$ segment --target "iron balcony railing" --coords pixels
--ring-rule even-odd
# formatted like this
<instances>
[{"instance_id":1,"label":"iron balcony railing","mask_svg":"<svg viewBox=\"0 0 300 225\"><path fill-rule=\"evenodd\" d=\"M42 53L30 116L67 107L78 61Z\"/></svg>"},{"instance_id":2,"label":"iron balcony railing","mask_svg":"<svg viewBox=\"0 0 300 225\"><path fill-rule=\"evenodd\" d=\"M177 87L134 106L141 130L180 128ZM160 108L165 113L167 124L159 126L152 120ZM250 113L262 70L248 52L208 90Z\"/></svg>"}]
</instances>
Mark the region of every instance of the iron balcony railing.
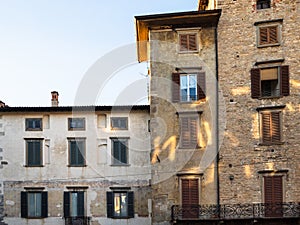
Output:
<instances>
[{"instance_id":1,"label":"iron balcony railing","mask_svg":"<svg viewBox=\"0 0 300 225\"><path fill-rule=\"evenodd\" d=\"M292 202L288 202L286 203L264 203L242 204L233 204L211 205L188 205L184 206L180 205L172 205L172 221L183 220L215 220L238 219L249 219L272 218L300 218L300 203Z\"/></svg>"},{"instance_id":2,"label":"iron balcony railing","mask_svg":"<svg viewBox=\"0 0 300 225\"><path fill-rule=\"evenodd\" d=\"M91 217L83 216L78 216L76 217L67 217L63 218L65 219L65 225L90 225L90 223Z\"/></svg>"}]
</instances>

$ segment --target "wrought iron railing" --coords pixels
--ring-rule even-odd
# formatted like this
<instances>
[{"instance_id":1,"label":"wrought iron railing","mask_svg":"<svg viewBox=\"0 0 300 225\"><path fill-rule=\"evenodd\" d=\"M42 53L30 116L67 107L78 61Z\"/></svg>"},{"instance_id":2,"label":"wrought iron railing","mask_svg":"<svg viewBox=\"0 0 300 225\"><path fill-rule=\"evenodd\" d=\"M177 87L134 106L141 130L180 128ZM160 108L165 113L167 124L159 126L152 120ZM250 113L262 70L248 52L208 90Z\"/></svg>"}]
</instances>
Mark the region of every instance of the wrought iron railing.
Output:
<instances>
[{"instance_id":1,"label":"wrought iron railing","mask_svg":"<svg viewBox=\"0 0 300 225\"><path fill-rule=\"evenodd\" d=\"M265 203L243 204L233 204L211 205L189 205L185 206L179 205L172 205L172 221L183 220L205 220L240 219L249 219L272 218L300 218L300 203L292 202L288 202L286 203Z\"/></svg>"},{"instance_id":2,"label":"wrought iron railing","mask_svg":"<svg viewBox=\"0 0 300 225\"><path fill-rule=\"evenodd\" d=\"M65 221L65 225L89 225L90 223L91 217L83 216L79 216L75 217L64 217Z\"/></svg>"}]
</instances>

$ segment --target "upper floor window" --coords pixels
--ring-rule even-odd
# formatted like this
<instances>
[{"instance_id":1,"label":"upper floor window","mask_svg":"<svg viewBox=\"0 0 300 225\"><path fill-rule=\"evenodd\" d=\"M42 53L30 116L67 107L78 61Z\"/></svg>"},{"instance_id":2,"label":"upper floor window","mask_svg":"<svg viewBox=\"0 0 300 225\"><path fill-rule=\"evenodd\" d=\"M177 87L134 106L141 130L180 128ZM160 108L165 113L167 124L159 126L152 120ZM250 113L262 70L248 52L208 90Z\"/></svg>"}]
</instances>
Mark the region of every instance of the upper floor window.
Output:
<instances>
[{"instance_id":1,"label":"upper floor window","mask_svg":"<svg viewBox=\"0 0 300 225\"><path fill-rule=\"evenodd\" d=\"M257 8L258 10L262 9L266 9L271 7L271 0L257 0Z\"/></svg>"},{"instance_id":2,"label":"upper floor window","mask_svg":"<svg viewBox=\"0 0 300 225\"><path fill-rule=\"evenodd\" d=\"M25 119L26 131L42 131L42 118L27 118Z\"/></svg>"},{"instance_id":3,"label":"upper floor window","mask_svg":"<svg viewBox=\"0 0 300 225\"><path fill-rule=\"evenodd\" d=\"M26 139L26 166L31 167L43 166L43 160L42 144L43 140L41 139Z\"/></svg>"},{"instance_id":4,"label":"upper floor window","mask_svg":"<svg viewBox=\"0 0 300 225\"><path fill-rule=\"evenodd\" d=\"M172 76L172 96L173 102L190 102L202 99L205 99L205 74L206 73L203 72L199 73L173 73Z\"/></svg>"},{"instance_id":5,"label":"upper floor window","mask_svg":"<svg viewBox=\"0 0 300 225\"><path fill-rule=\"evenodd\" d=\"M178 37L179 39L179 52L184 53L193 52L197 52L198 50L198 33L194 32L190 32L192 33L179 33Z\"/></svg>"},{"instance_id":6,"label":"upper floor window","mask_svg":"<svg viewBox=\"0 0 300 225\"><path fill-rule=\"evenodd\" d=\"M289 94L289 66L274 66L276 67L258 68L251 69L251 97L254 98L270 98L275 97L288 96Z\"/></svg>"},{"instance_id":7,"label":"upper floor window","mask_svg":"<svg viewBox=\"0 0 300 225\"><path fill-rule=\"evenodd\" d=\"M86 165L85 158L86 149L85 138L68 138L69 146L69 166L80 167L80 166L84 166Z\"/></svg>"},{"instance_id":8,"label":"upper floor window","mask_svg":"<svg viewBox=\"0 0 300 225\"><path fill-rule=\"evenodd\" d=\"M111 129L116 130L127 130L128 128L128 118L126 117L112 117L111 120Z\"/></svg>"},{"instance_id":9,"label":"upper floor window","mask_svg":"<svg viewBox=\"0 0 300 225\"><path fill-rule=\"evenodd\" d=\"M198 147L198 140L199 120L199 115L190 115L186 114L188 115L180 115L180 147L183 148L194 148Z\"/></svg>"},{"instance_id":10,"label":"upper floor window","mask_svg":"<svg viewBox=\"0 0 300 225\"><path fill-rule=\"evenodd\" d=\"M126 138L113 138L112 141L112 165L124 165L128 164L128 139Z\"/></svg>"},{"instance_id":11,"label":"upper floor window","mask_svg":"<svg viewBox=\"0 0 300 225\"><path fill-rule=\"evenodd\" d=\"M125 218L123 219L130 218L134 218L134 193L130 191L117 191L113 192L107 192L107 217L110 218L121 218L119 219Z\"/></svg>"},{"instance_id":12,"label":"upper floor window","mask_svg":"<svg viewBox=\"0 0 300 225\"><path fill-rule=\"evenodd\" d=\"M68 118L68 129L71 130L85 130L85 118Z\"/></svg>"},{"instance_id":13,"label":"upper floor window","mask_svg":"<svg viewBox=\"0 0 300 225\"><path fill-rule=\"evenodd\" d=\"M46 218L48 215L48 194L47 192L39 191L32 191L24 192L25 191L21 192L21 217L24 218Z\"/></svg>"}]
</instances>

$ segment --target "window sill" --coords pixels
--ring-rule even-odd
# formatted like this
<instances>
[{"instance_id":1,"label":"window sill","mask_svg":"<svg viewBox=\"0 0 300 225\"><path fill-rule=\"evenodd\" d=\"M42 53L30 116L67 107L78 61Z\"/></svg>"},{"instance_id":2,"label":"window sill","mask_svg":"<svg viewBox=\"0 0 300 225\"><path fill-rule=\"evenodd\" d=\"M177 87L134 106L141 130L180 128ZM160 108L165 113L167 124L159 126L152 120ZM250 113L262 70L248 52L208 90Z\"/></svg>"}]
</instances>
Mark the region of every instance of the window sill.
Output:
<instances>
[{"instance_id":1,"label":"window sill","mask_svg":"<svg viewBox=\"0 0 300 225\"><path fill-rule=\"evenodd\" d=\"M67 167L87 167L87 165L67 165Z\"/></svg>"},{"instance_id":2,"label":"window sill","mask_svg":"<svg viewBox=\"0 0 300 225\"><path fill-rule=\"evenodd\" d=\"M258 98L259 100L270 99L279 99L283 97L284 96L262 96Z\"/></svg>"},{"instance_id":3,"label":"window sill","mask_svg":"<svg viewBox=\"0 0 300 225\"><path fill-rule=\"evenodd\" d=\"M22 217L25 219L41 219L46 218L48 217Z\"/></svg>"},{"instance_id":4,"label":"window sill","mask_svg":"<svg viewBox=\"0 0 300 225\"><path fill-rule=\"evenodd\" d=\"M128 167L132 165L130 164L112 164L109 166L116 167Z\"/></svg>"},{"instance_id":5,"label":"window sill","mask_svg":"<svg viewBox=\"0 0 300 225\"><path fill-rule=\"evenodd\" d=\"M24 167L31 168L35 168L44 167L44 165L33 165L35 166L31 165L24 165Z\"/></svg>"},{"instance_id":6,"label":"window sill","mask_svg":"<svg viewBox=\"0 0 300 225\"><path fill-rule=\"evenodd\" d=\"M195 50L197 51L178 51L178 54L194 54L199 53L199 50Z\"/></svg>"},{"instance_id":7,"label":"window sill","mask_svg":"<svg viewBox=\"0 0 300 225\"><path fill-rule=\"evenodd\" d=\"M270 47L280 46L282 44L280 43L276 43L272 44L267 44L261 45L257 45L257 48L261 48Z\"/></svg>"},{"instance_id":8,"label":"window sill","mask_svg":"<svg viewBox=\"0 0 300 225\"><path fill-rule=\"evenodd\" d=\"M114 219L130 219L135 217L133 217L125 216L127 217L123 216L125 217L117 217L113 216L115 217L109 217L107 218Z\"/></svg>"},{"instance_id":9,"label":"window sill","mask_svg":"<svg viewBox=\"0 0 300 225\"><path fill-rule=\"evenodd\" d=\"M43 131L43 129L39 129L41 128L37 129L25 129L25 131Z\"/></svg>"},{"instance_id":10,"label":"window sill","mask_svg":"<svg viewBox=\"0 0 300 225\"><path fill-rule=\"evenodd\" d=\"M282 145L286 143L282 141L283 142L273 142L263 143L259 143L260 146L267 146L278 145Z\"/></svg>"}]
</instances>

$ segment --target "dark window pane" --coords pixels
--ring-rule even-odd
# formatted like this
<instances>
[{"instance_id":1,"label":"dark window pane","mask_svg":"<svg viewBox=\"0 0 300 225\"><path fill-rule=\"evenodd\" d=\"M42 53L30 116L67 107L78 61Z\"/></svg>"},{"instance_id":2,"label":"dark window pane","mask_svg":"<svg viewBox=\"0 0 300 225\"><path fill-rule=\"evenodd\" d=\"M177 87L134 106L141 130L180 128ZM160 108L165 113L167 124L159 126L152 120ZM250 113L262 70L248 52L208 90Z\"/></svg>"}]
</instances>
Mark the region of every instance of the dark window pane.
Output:
<instances>
[{"instance_id":1,"label":"dark window pane","mask_svg":"<svg viewBox=\"0 0 300 225\"><path fill-rule=\"evenodd\" d=\"M71 140L69 141L70 155L70 166L84 166L85 164L85 141L83 140Z\"/></svg>"},{"instance_id":2,"label":"dark window pane","mask_svg":"<svg viewBox=\"0 0 300 225\"><path fill-rule=\"evenodd\" d=\"M25 121L26 126L26 130L29 131L41 131L42 129L42 119L40 118L27 118Z\"/></svg>"},{"instance_id":3,"label":"dark window pane","mask_svg":"<svg viewBox=\"0 0 300 225\"><path fill-rule=\"evenodd\" d=\"M42 159L41 161L42 156L41 149L41 140L28 140L26 141L27 149L27 166L41 166L42 164Z\"/></svg>"}]
</instances>

